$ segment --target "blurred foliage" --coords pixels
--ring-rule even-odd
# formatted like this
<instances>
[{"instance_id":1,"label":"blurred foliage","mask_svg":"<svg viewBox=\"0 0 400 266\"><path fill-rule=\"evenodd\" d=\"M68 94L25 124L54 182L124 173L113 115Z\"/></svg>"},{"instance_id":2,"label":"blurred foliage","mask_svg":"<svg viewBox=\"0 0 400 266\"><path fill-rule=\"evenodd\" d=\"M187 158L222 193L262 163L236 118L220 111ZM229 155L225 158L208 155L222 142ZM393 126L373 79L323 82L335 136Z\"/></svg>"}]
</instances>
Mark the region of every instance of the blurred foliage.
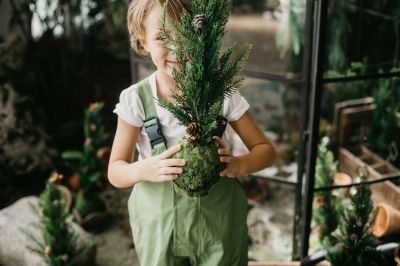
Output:
<instances>
[{"instance_id":1,"label":"blurred foliage","mask_svg":"<svg viewBox=\"0 0 400 266\"><path fill-rule=\"evenodd\" d=\"M110 149L107 145L110 138L110 134L106 131L102 117L102 112L104 108L104 103L93 103L85 110L84 125L84 133L85 139L82 150L74 151L66 151L62 153L62 157L70 171L78 174L78 184L80 191L78 198L75 202L75 207L81 215L82 217L91 211L100 209L104 209L104 204L101 204L102 201L97 197L97 193L100 187L101 182L106 176L105 166L107 162Z\"/></svg>"},{"instance_id":2,"label":"blurred foliage","mask_svg":"<svg viewBox=\"0 0 400 266\"><path fill-rule=\"evenodd\" d=\"M373 118L370 125L369 132L369 141L373 150L389 161L400 167L400 156L399 152L400 146L400 129L396 113L400 107L400 78L395 79L380 79L378 82L378 86L373 93L374 100L376 107L373 112Z\"/></svg>"},{"instance_id":3,"label":"blurred foliage","mask_svg":"<svg viewBox=\"0 0 400 266\"><path fill-rule=\"evenodd\" d=\"M233 12L245 12L243 13L252 12L262 12L265 10L267 1L270 1L268 0L231 0Z\"/></svg>"},{"instance_id":4,"label":"blurred foliage","mask_svg":"<svg viewBox=\"0 0 400 266\"><path fill-rule=\"evenodd\" d=\"M334 104L351 99L358 99L366 97L373 97L376 107L373 112L373 119L370 124L369 135L367 141L373 151L377 153L382 157L400 166L399 150L400 136L400 131L396 114L400 109L400 79L395 77L393 78L371 79L339 83L335 84L329 97L333 99L331 104L326 104L322 105L322 117L333 123L333 118ZM350 67L345 73L341 74L335 71L328 71L328 77L332 78L337 77L350 77L364 75L368 74L366 59L363 63L359 62L352 63ZM389 71L398 71L398 69L394 68Z\"/></svg>"},{"instance_id":5,"label":"blurred foliage","mask_svg":"<svg viewBox=\"0 0 400 266\"><path fill-rule=\"evenodd\" d=\"M313 219L318 227L319 231L319 238L322 244L325 238L329 239L330 243L335 242L331 234L336 230L338 223L338 215L341 210L340 201L330 190L326 191L319 191L315 193L314 204ZM315 187L325 187L334 185L335 176L337 172L338 162L334 160L334 157L332 152L327 149L327 140L325 137L322 142L318 147L318 157L316 166L315 181Z\"/></svg>"},{"instance_id":6,"label":"blurred foliage","mask_svg":"<svg viewBox=\"0 0 400 266\"><path fill-rule=\"evenodd\" d=\"M340 102L351 99L357 99L371 96L376 80L360 80L356 81L339 83L336 86L336 92L334 96L334 102ZM352 62L349 68L342 73L335 71L328 71L327 76L331 78L340 77L354 77L368 74L367 63L366 59L362 62ZM333 109L328 118L331 120L333 116Z\"/></svg>"},{"instance_id":7,"label":"blurred foliage","mask_svg":"<svg viewBox=\"0 0 400 266\"><path fill-rule=\"evenodd\" d=\"M370 64L369 69L376 68L390 69L399 60L400 50L400 2L393 0L385 0L372 2L368 1L353 0L349 1L343 0L338 0L334 1L329 1L327 31L325 69L343 72L348 68L349 62L360 61L365 57L368 57ZM288 0L279 2L283 17L280 23L276 37L276 45L283 56L289 52L295 55L300 55L304 45L303 41L305 30L305 1Z\"/></svg>"},{"instance_id":8,"label":"blurred foliage","mask_svg":"<svg viewBox=\"0 0 400 266\"><path fill-rule=\"evenodd\" d=\"M0 155L7 153L6 156L0 156L0 171L6 168L11 170L8 174L10 179L22 174L40 176L49 174L51 165L55 162L57 168L61 167L61 161L56 151L76 148L83 138L82 129L82 110L90 101L103 100L108 103L104 124L112 119L111 109L121 89L127 87L130 82L129 43L126 31L126 15L127 3L121 0L97 1L88 0L72 1L24 0L20 1L10 0L8 3L12 10L9 26L12 34L8 36L0 36L0 73L1 101L0 113L7 123L0 123L1 137ZM39 172L32 172L35 167Z\"/></svg>"},{"instance_id":9,"label":"blurred foliage","mask_svg":"<svg viewBox=\"0 0 400 266\"><path fill-rule=\"evenodd\" d=\"M326 56L327 60L326 69L341 72L346 71L350 62L361 61L368 57L368 72L377 72L379 68L387 71L398 63L399 57L400 35L399 27L400 19L400 2L393 0L372 1L351 0L349 1L343 0L330 1L328 17L327 51Z\"/></svg>"},{"instance_id":10,"label":"blurred foliage","mask_svg":"<svg viewBox=\"0 0 400 266\"><path fill-rule=\"evenodd\" d=\"M329 16L332 18L330 22L330 26L328 28L329 36L329 40L327 43L327 47L328 61L329 69L341 70L348 65L348 61L346 53L347 49L348 41L349 34L351 33L351 26L349 23L347 18L348 14L346 11L346 0L338 0L329 2L333 5L330 8L330 12Z\"/></svg>"},{"instance_id":11,"label":"blurred foliage","mask_svg":"<svg viewBox=\"0 0 400 266\"><path fill-rule=\"evenodd\" d=\"M29 98L19 95L10 84L4 84L0 86L0 179L2 184L8 183L12 183L12 176L29 174L34 171L43 171L52 167L54 156L58 153L50 146L51 140L47 134L36 122L33 118L30 112L31 106L29 102Z\"/></svg>"},{"instance_id":12,"label":"blurred foliage","mask_svg":"<svg viewBox=\"0 0 400 266\"><path fill-rule=\"evenodd\" d=\"M295 56L299 56L303 47L303 43L305 23L306 1L304 0L291 0L287 1L281 1L281 7L283 15L283 18L280 24L276 33L276 45L280 53L281 57L285 56L289 52L293 53Z\"/></svg>"},{"instance_id":13,"label":"blurred foliage","mask_svg":"<svg viewBox=\"0 0 400 266\"><path fill-rule=\"evenodd\" d=\"M289 1L281 1L280 6L283 16L282 20L276 32L276 45L282 57L289 53L290 63L287 68L287 77L292 78L299 78L300 71L301 73L303 52L303 43L305 20L305 1L287 0ZM292 156L285 156L290 162L295 161L298 154L299 146L300 113L301 107L301 93L304 88L304 85L290 84L284 84L281 91L282 104L284 107L284 114L282 132L280 132L280 140L287 144L287 149L285 153Z\"/></svg>"}]
</instances>

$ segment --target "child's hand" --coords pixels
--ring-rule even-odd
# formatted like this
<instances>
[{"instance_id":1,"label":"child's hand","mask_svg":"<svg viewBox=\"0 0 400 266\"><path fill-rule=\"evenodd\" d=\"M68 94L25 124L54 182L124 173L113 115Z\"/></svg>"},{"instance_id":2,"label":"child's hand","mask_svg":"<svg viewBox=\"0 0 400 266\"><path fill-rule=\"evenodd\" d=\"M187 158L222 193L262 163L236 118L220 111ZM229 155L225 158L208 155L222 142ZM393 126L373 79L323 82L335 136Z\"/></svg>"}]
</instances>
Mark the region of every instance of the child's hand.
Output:
<instances>
[{"instance_id":1,"label":"child's hand","mask_svg":"<svg viewBox=\"0 0 400 266\"><path fill-rule=\"evenodd\" d=\"M226 163L226 168L221 173L220 171L220 176L226 176L230 178L233 178L244 175L244 171L241 162L240 158L231 156L230 154L230 150L225 143L220 137L214 135L213 139L217 141L220 145L218 149L218 154L221 156L219 157L221 162Z\"/></svg>"},{"instance_id":2,"label":"child's hand","mask_svg":"<svg viewBox=\"0 0 400 266\"><path fill-rule=\"evenodd\" d=\"M146 173L143 173L143 176L146 176L145 181L156 182L161 182L175 180L179 174L183 172L183 168L179 166L184 166L186 162L184 159L170 159L170 157L181 149L181 145L175 145L162 153L147 160L148 161L146 169Z\"/></svg>"}]
</instances>

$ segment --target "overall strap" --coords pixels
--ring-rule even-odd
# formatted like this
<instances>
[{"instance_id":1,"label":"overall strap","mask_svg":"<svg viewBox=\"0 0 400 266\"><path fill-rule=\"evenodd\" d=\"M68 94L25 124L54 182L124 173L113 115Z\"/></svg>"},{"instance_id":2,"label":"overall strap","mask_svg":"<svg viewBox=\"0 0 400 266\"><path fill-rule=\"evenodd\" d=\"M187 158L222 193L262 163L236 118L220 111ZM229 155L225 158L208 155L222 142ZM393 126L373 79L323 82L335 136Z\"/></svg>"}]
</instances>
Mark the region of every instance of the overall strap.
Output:
<instances>
[{"instance_id":1,"label":"overall strap","mask_svg":"<svg viewBox=\"0 0 400 266\"><path fill-rule=\"evenodd\" d=\"M156 110L156 106L155 101L152 94L150 83L148 78L146 78L137 84L139 97L142 103L144 110L145 115L144 126L146 132L150 140L151 148L152 155L157 155L161 153L166 150L166 141L161 129L161 125L157 116Z\"/></svg>"}]
</instances>

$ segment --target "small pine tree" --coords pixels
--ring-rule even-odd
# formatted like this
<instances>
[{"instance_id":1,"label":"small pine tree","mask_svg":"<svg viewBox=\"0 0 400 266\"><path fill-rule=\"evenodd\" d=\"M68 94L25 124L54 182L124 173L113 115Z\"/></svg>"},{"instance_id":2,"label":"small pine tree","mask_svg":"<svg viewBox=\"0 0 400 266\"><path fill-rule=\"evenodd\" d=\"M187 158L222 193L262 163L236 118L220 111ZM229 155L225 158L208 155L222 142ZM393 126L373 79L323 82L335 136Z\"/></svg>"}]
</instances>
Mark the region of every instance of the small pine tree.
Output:
<instances>
[{"instance_id":1,"label":"small pine tree","mask_svg":"<svg viewBox=\"0 0 400 266\"><path fill-rule=\"evenodd\" d=\"M340 222L338 230L333 234L336 244L333 249L331 243L327 243L328 251L328 260L335 266L377 266L386 265L383 257L375 248L375 238L371 231L372 226L375 218L375 211L373 211L373 204L370 198L371 194L369 187L367 185L363 185L357 188L352 188L348 196L348 206L343 209L340 214L339 219ZM361 181L366 178L360 177Z\"/></svg>"},{"instance_id":2,"label":"small pine tree","mask_svg":"<svg viewBox=\"0 0 400 266\"><path fill-rule=\"evenodd\" d=\"M326 237L331 238L331 234L337 227L338 222L337 218L340 206L339 201L336 196L333 195L331 191L321 191L316 193L313 215L314 220L318 227L320 241L323 242ZM333 153L327 149L327 141L323 142L319 145L318 152L318 156L316 168L316 187L332 186L334 183L334 179L337 172L337 163L334 159ZM331 243L334 239L330 239Z\"/></svg>"},{"instance_id":3,"label":"small pine tree","mask_svg":"<svg viewBox=\"0 0 400 266\"><path fill-rule=\"evenodd\" d=\"M177 186L185 191L190 195L204 195L209 188L219 180L219 172L223 169L223 165L219 162L217 151L218 145L212 138L218 125L223 121L220 116L224 98L229 97L236 92L244 77L237 76L250 51L250 46L246 45L235 57L232 56L233 46L221 53L221 47L226 25L230 12L230 5L228 0L193 0L192 5L192 13L183 10L179 23L171 21L167 23L175 33L173 36L167 32L166 8L160 24L160 28L166 49L176 55L179 67L172 70L173 77L181 93L174 93L172 97L176 103L172 103L165 100L160 100L160 105L168 110L179 120L180 124L186 126L186 136L180 142L183 149L173 157L186 159L185 170L175 182Z\"/></svg>"},{"instance_id":4,"label":"small pine tree","mask_svg":"<svg viewBox=\"0 0 400 266\"><path fill-rule=\"evenodd\" d=\"M28 231L23 231L33 242L34 246L28 246L29 249L43 257L49 265L56 266L60 266L71 265L72 259L76 257L82 250L77 248L77 234L70 229L66 221L69 215L69 211L66 207L65 197L57 187L58 182L59 182L63 176L57 173L53 173L46 185L45 189L40 196L38 207L32 205L32 207L39 217L41 221L35 225L39 228L43 237L43 242L38 240Z\"/></svg>"}]
</instances>

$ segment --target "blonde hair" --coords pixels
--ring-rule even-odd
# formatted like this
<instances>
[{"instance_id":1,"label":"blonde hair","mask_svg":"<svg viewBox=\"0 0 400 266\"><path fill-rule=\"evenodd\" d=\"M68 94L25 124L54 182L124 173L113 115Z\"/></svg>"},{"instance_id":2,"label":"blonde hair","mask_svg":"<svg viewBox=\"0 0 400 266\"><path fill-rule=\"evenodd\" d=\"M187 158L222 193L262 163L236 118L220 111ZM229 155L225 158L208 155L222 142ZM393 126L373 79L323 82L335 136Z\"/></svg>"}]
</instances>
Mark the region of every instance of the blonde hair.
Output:
<instances>
[{"instance_id":1,"label":"blonde hair","mask_svg":"<svg viewBox=\"0 0 400 266\"><path fill-rule=\"evenodd\" d=\"M145 31L144 22L150 10L158 3L162 6L167 2L167 13L172 19L176 21L180 21L180 15L183 9L191 13L191 0L131 0L128 10L127 15L127 24L130 37L130 44L132 48L136 53L142 57L148 57L149 55L141 44L139 39L145 37Z\"/></svg>"}]
</instances>

